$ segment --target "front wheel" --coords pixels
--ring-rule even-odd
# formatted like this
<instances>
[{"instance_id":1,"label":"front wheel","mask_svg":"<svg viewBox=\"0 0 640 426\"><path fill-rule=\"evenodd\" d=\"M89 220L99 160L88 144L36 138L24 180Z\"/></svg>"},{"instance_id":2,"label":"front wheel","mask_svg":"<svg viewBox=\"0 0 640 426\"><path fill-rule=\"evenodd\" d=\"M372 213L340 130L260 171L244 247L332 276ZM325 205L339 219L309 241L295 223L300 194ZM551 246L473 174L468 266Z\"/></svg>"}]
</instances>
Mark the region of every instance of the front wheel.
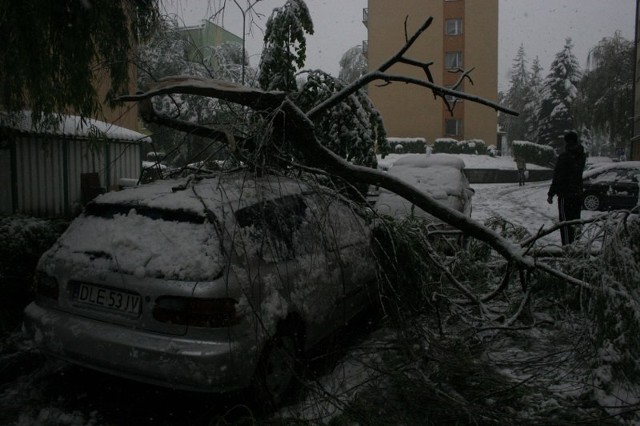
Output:
<instances>
[{"instance_id":1,"label":"front wheel","mask_svg":"<svg viewBox=\"0 0 640 426\"><path fill-rule=\"evenodd\" d=\"M585 210L594 211L598 210L601 208L602 202L599 196L595 194L589 193L591 194L586 194L583 198L583 207Z\"/></svg>"}]
</instances>

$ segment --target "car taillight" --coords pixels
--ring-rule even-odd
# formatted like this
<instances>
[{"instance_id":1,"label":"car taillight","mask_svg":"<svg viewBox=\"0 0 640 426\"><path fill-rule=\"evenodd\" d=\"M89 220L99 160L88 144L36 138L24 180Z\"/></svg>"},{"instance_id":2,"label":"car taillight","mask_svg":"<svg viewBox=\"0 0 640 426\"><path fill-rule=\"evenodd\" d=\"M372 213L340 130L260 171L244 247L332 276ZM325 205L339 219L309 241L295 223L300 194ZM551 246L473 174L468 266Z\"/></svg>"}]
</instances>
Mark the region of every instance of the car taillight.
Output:
<instances>
[{"instance_id":1,"label":"car taillight","mask_svg":"<svg viewBox=\"0 0 640 426\"><path fill-rule=\"evenodd\" d=\"M40 296L55 300L59 299L58 298L59 290L59 285L56 279L42 272L36 272L34 276L34 289L37 296Z\"/></svg>"},{"instance_id":2,"label":"car taillight","mask_svg":"<svg viewBox=\"0 0 640 426\"><path fill-rule=\"evenodd\" d=\"M153 309L153 315L154 319L160 322L183 325L214 328L225 327L238 324L240 320L235 308L237 301L229 298L203 299L176 297L165 296L157 299Z\"/></svg>"}]
</instances>

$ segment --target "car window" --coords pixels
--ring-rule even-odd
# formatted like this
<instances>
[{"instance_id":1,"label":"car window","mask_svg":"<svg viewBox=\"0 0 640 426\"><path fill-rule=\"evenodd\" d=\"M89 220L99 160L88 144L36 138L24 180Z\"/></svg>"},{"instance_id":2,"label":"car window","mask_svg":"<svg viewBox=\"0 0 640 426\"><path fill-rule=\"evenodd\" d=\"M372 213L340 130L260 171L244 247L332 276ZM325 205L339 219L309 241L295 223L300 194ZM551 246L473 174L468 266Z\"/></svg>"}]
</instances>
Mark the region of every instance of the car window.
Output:
<instances>
[{"instance_id":1,"label":"car window","mask_svg":"<svg viewBox=\"0 0 640 426\"><path fill-rule=\"evenodd\" d=\"M640 170L636 169L627 169L623 170L623 175L620 180L620 181L630 183L634 183L638 182L638 178L640 177Z\"/></svg>"},{"instance_id":2,"label":"car window","mask_svg":"<svg viewBox=\"0 0 640 426\"><path fill-rule=\"evenodd\" d=\"M355 210L358 206L353 206L344 200L332 194L324 193L318 193L311 197L308 205L312 206L325 236L325 244L330 243L334 249L352 244L356 244L367 238L368 233L364 221Z\"/></svg>"},{"instance_id":3,"label":"car window","mask_svg":"<svg viewBox=\"0 0 640 426\"><path fill-rule=\"evenodd\" d=\"M596 175L590 178L591 182L598 183L611 182L615 181L618 175L616 171L614 170L609 170L604 172L603 172Z\"/></svg>"},{"instance_id":4,"label":"car window","mask_svg":"<svg viewBox=\"0 0 640 426\"><path fill-rule=\"evenodd\" d=\"M236 248L244 255L256 255L268 262L276 262L291 259L296 256L296 242L302 229L308 227L307 206L301 196L284 196L274 200L263 201L244 208L237 211L235 215L239 229L242 245Z\"/></svg>"}]
</instances>

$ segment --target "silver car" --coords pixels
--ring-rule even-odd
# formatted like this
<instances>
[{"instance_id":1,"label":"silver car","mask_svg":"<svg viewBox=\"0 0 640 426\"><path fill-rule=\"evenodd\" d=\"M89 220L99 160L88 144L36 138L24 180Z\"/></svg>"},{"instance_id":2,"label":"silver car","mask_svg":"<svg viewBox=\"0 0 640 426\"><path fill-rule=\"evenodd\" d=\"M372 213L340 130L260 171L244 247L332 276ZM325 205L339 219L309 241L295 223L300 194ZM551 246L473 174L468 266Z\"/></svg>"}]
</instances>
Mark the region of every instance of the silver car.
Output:
<instances>
[{"instance_id":1,"label":"silver car","mask_svg":"<svg viewBox=\"0 0 640 426\"><path fill-rule=\"evenodd\" d=\"M35 280L36 300L25 309L25 329L44 352L79 365L144 382L186 390L224 392L250 388L277 404L293 382L295 358L368 307L376 290L376 269L370 243L370 228L351 203L331 190L276 176L255 177L245 172L208 178L158 182L98 196L39 261Z\"/></svg>"}]
</instances>

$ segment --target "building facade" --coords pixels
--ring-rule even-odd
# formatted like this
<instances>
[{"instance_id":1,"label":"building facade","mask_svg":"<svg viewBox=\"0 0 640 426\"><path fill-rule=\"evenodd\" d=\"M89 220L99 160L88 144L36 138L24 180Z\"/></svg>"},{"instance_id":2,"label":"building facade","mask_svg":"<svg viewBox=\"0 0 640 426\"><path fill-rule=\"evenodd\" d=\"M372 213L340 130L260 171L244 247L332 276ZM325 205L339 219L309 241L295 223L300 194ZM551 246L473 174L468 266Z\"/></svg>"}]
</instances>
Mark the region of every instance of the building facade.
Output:
<instances>
[{"instance_id":1,"label":"building facade","mask_svg":"<svg viewBox=\"0 0 640 426\"><path fill-rule=\"evenodd\" d=\"M453 86L462 75L455 70L475 68L471 74L473 85L467 80L459 90L493 101L498 101L498 0L369 0L364 15L364 22L368 29L367 52L369 72L374 70L396 53L405 43L405 37L410 36L430 17L434 18L432 23L406 54L407 58L423 62L433 62L430 68L435 83L447 87ZM481 139L488 145L496 144L497 134L497 113L491 108L467 101L457 100L452 114L447 109L441 98L435 99L429 89L402 83L383 85L376 82L369 85L369 96L382 115L389 137L423 137L431 145L435 139L446 137L460 140ZM403 64L396 64L386 72L393 74L425 79L425 74L422 69Z\"/></svg>"},{"instance_id":2,"label":"building facade","mask_svg":"<svg viewBox=\"0 0 640 426\"><path fill-rule=\"evenodd\" d=\"M212 57L211 52L212 47L221 45L225 43L235 43L242 45L242 38L226 30L222 27L208 20L204 20L198 25L180 28L180 32L189 39L189 60L215 67L218 65Z\"/></svg>"}]
</instances>

